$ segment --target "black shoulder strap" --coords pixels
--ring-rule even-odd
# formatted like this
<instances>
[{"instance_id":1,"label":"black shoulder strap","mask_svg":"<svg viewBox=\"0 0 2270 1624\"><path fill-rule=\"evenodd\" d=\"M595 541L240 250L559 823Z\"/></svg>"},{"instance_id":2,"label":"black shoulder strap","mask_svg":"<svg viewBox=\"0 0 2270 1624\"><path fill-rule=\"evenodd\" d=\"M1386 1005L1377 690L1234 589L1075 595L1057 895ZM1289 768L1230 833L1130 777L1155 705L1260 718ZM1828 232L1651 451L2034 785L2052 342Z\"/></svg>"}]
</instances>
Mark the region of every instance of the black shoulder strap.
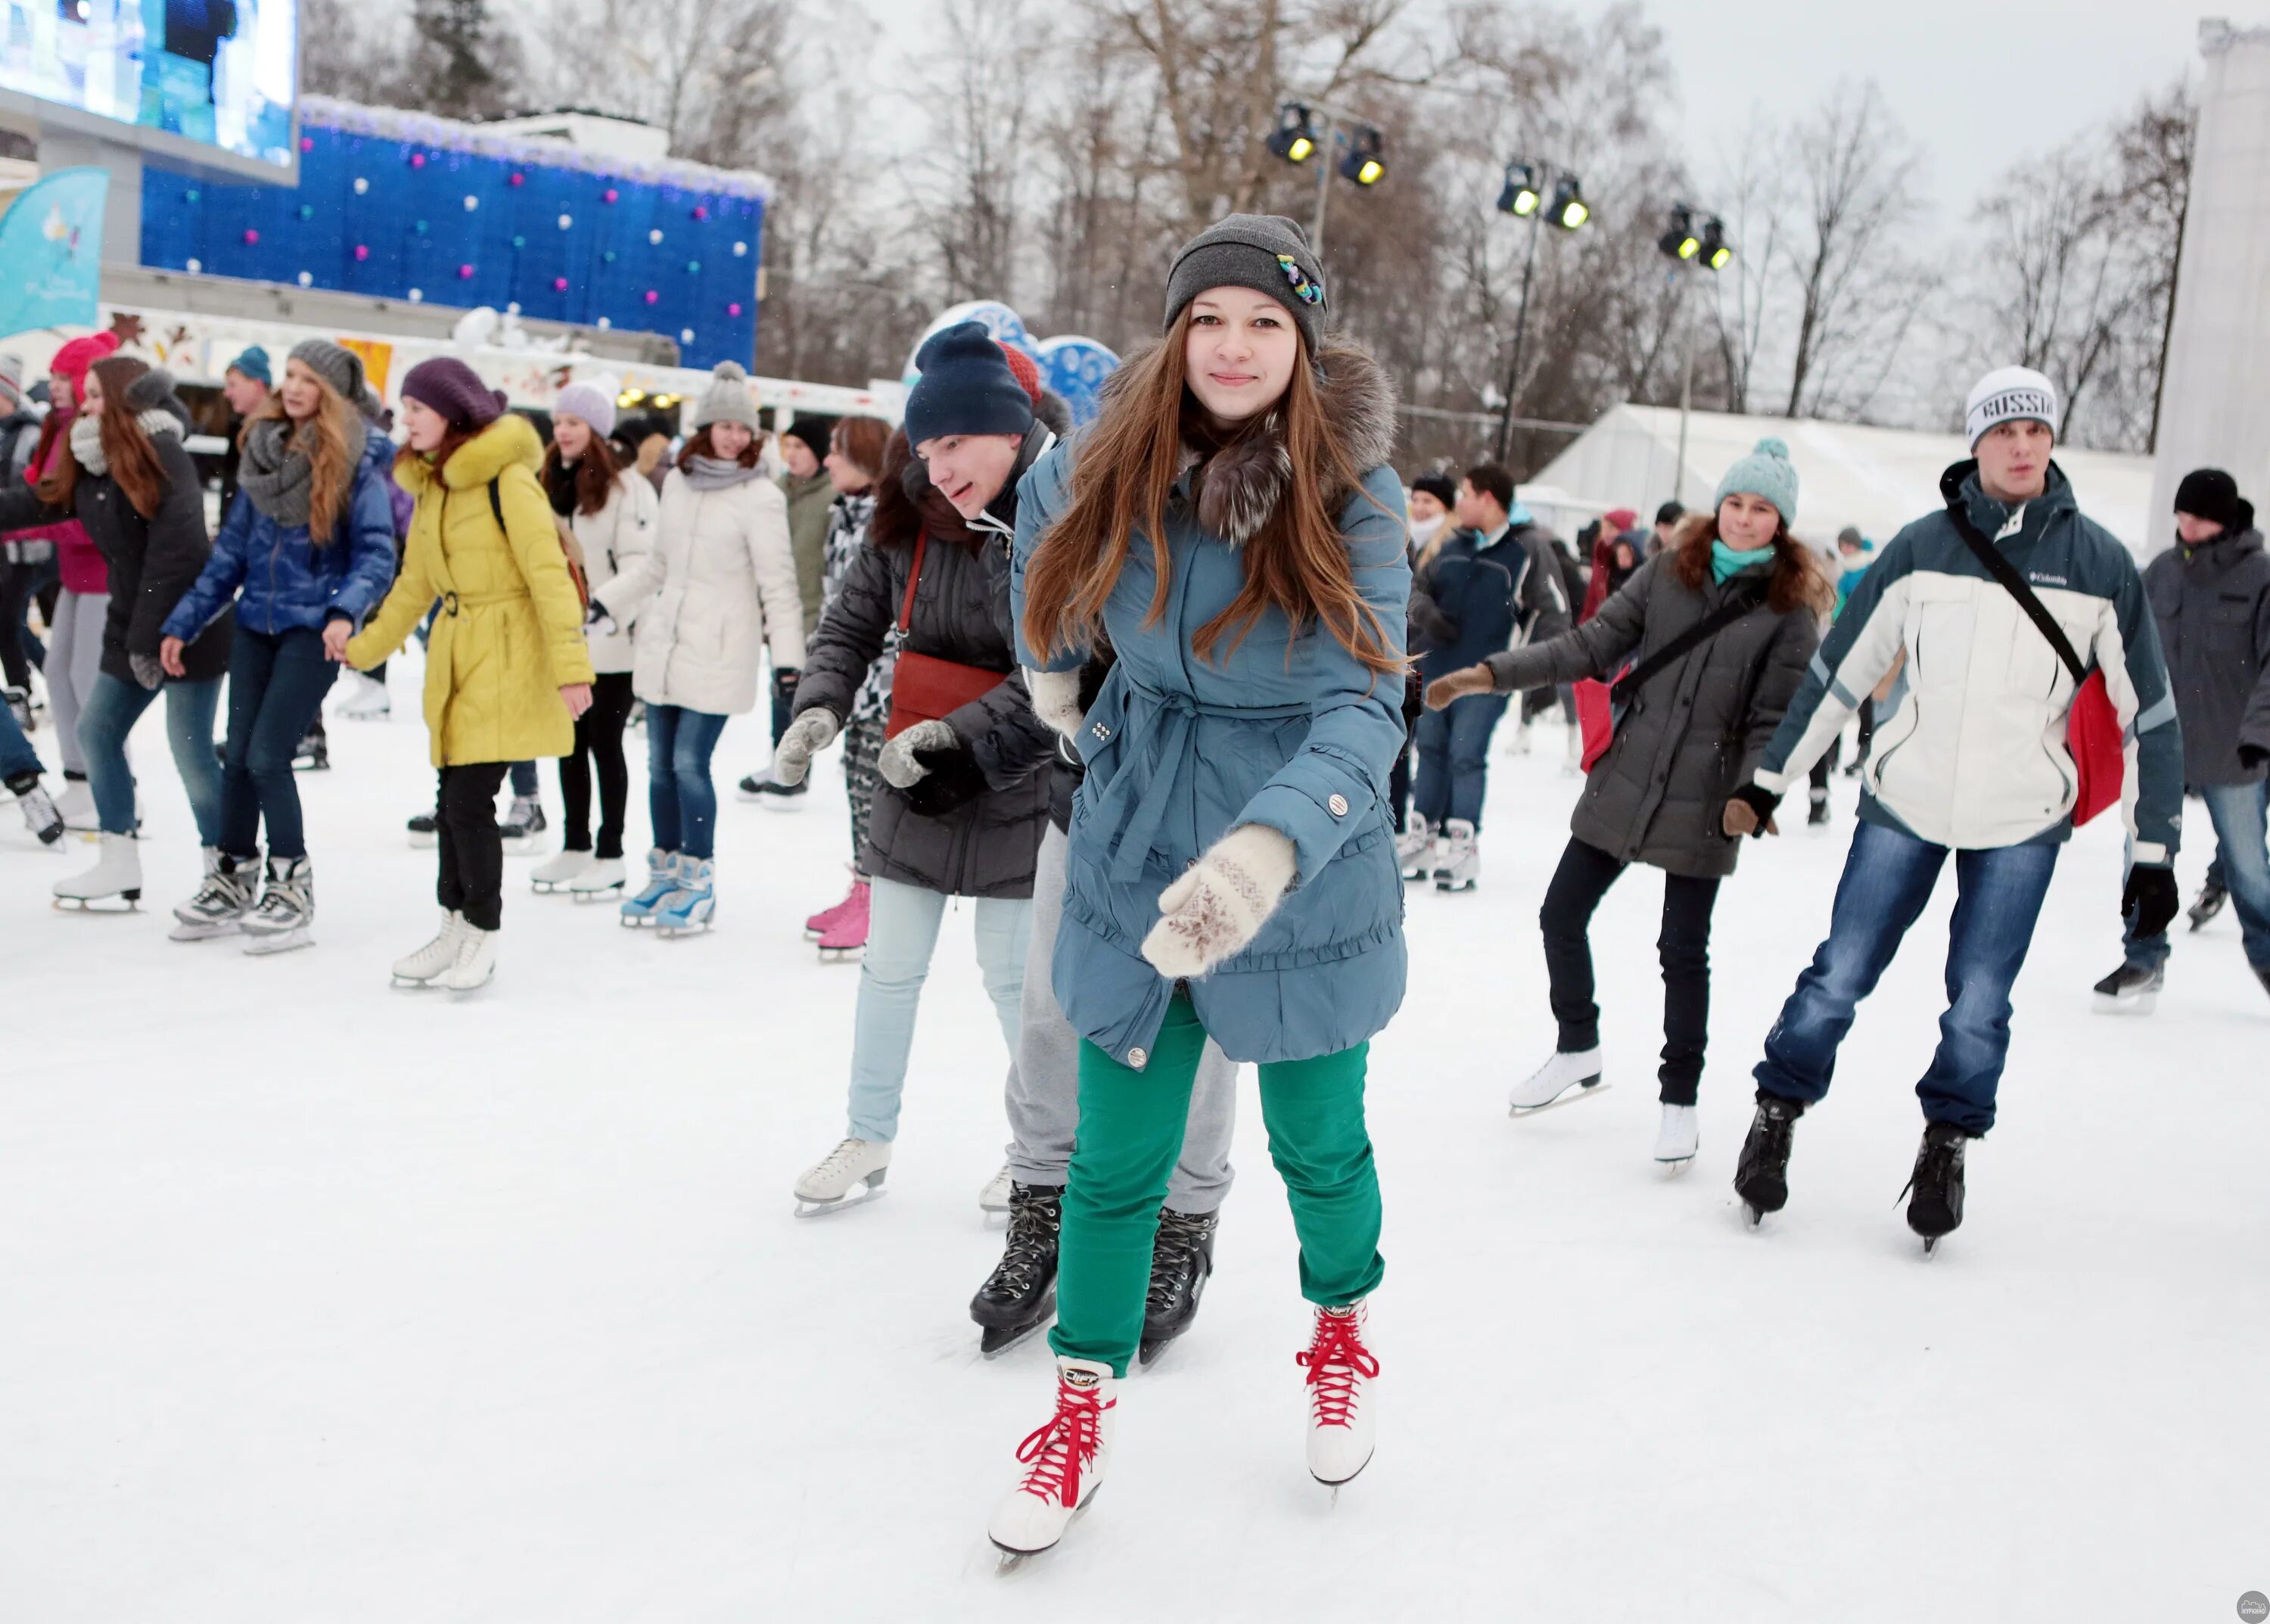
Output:
<instances>
[{"instance_id":1,"label":"black shoulder strap","mask_svg":"<svg viewBox=\"0 0 2270 1624\"><path fill-rule=\"evenodd\" d=\"M2068 670L2076 686L2085 682L2088 671L2062 628L2008 559L1973 525L1959 500L1949 500L1947 515L1971 552L2016 602L2041 632Z\"/></svg>"},{"instance_id":2,"label":"black shoulder strap","mask_svg":"<svg viewBox=\"0 0 2270 1624\"><path fill-rule=\"evenodd\" d=\"M501 496L500 478L488 480L486 488L490 505L501 532L507 531Z\"/></svg>"},{"instance_id":3,"label":"black shoulder strap","mask_svg":"<svg viewBox=\"0 0 2270 1624\"><path fill-rule=\"evenodd\" d=\"M1625 673L1611 688L1611 704L1617 707L1627 706L1638 689L1668 665L1761 605L1765 597L1741 594L1732 597L1714 612L1699 619Z\"/></svg>"}]
</instances>

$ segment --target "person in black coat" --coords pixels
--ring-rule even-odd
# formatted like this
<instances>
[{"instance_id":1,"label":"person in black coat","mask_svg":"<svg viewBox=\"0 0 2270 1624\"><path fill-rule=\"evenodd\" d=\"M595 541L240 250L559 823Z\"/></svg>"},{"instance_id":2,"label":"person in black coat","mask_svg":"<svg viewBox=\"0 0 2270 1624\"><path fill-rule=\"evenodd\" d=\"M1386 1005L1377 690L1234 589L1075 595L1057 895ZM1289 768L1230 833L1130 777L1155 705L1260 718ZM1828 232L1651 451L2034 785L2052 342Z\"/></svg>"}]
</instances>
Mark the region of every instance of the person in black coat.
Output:
<instances>
[{"instance_id":1,"label":"person in black coat","mask_svg":"<svg viewBox=\"0 0 2270 1624\"><path fill-rule=\"evenodd\" d=\"M212 741L213 722L234 631L233 613L220 613L182 652L182 675L169 679L159 659L164 619L198 577L211 551L200 481L183 441L190 418L168 374L135 358L114 355L94 363L88 374L83 408L70 426L68 453L42 483L0 493L0 530L77 518L105 556L111 588L99 676L79 716L78 733L100 821L102 856L94 870L55 883L58 901L79 903L115 896L137 901L142 882L133 840L139 819L124 744L135 723L162 689L167 693L167 737L204 847L219 843L222 779Z\"/></svg>"}]
</instances>

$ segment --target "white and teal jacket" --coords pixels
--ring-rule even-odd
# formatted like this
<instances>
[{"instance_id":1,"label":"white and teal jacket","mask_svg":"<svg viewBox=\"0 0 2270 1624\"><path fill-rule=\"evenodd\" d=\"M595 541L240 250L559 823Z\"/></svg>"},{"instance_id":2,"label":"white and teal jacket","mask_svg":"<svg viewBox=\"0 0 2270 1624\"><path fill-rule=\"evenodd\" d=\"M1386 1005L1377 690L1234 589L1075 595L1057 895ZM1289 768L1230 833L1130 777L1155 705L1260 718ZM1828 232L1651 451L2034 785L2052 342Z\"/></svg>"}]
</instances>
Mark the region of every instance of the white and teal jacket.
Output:
<instances>
[{"instance_id":1,"label":"white and teal jacket","mask_svg":"<svg viewBox=\"0 0 2270 1624\"><path fill-rule=\"evenodd\" d=\"M1754 782L1775 796L1804 779L1852 713L1905 652L1905 668L1875 730L1874 754L1865 774L1861 817L1952 849L1978 850L2068 837L2078 777L2067 744L2067 714L2076 689L2070 672L2041 631L1972 553L1944 510L1903 528L1860 579L1764 755ZM2102 672L2125 740L2122 808L2138 863L2167 864L2177 850L2183 793L2183 754L2173 697L2139 571L2124 545L2080 513L2070 483L2053 462L2044 496L2013 508L1984 495L1973 462L1949 468L1941 488L2025 577L2087 665Z\"/></svg>"}]
</instances>

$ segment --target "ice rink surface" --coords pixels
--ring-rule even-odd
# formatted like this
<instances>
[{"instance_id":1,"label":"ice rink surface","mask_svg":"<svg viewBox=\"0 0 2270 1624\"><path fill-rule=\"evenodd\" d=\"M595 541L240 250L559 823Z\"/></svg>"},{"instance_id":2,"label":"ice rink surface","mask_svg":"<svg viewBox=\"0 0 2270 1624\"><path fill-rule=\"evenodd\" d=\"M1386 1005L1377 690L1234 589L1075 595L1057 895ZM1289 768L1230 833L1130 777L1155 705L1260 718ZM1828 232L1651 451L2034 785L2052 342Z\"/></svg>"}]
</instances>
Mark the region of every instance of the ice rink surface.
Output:
<instances>
[{"instance_id":1,"label":"ice rink surface","mask_svg":"<svg viewBox=\"0 0 2270 1624\"><path fill-rule=\"evenodd\" d=\"M799 921L842 894L848 842L835 752L796 812L721 808L717 931L675 943L619 929L612 908L532 896L513 860L498 980L471 998L391 990L385 967L431 933L433 862L401 833L431 790L412 662L402 661L391 724L334 723L331 772L302 776L319 901L315 949L269 960L166 941L167 910L194 889L197 854L154 711L137 738L149 817L145 915L97 919L52 912L47 884L93 853L42 854L9 818L0 845L0 950L10 1020L0 1126L0 1619L41 1624L701 1624L714 1620L2168 1620L2225 1619L2244 1590L2270 1588L2263 1372L2270 1350L2270 1010L2226 917L2179 944L2156 1015L2096 1017L2088 986L2118 960L2117 816L2088 829L2066 854L2022 981L1999 1127L1970 1153L1967 1223L1927 1263L1897 1204L1920 1126L1911 1089L1934 1040L1952 872L1847 1045L1836 1093L1798 1126L1790 1207L1752 1233L1729 1187L1760 1041L1821 934L1852 821L1852 786L1838 779L1836 826L1748 847L1717 908L1713 1040L1697 1164L1670 1178L1654 1167L1658 876L1628 874L1596 923L1611 1093L1530 1120L1509 1121L1502 1095L1552 1045L1535 916L1576 791L1549 725L1530 757L1496 755L1480 892L1410 894L1410 993L1373 1051L1371 1115L1388 1213L1373 1340L1384 1365L1380 1454L1334 1508L1303 1471L1295 1250L1246 1073L1234 1190L1196 1329L1123 1389L1109 1484L1058 1551L999 1578L983 1520L1052 1396L1044 1345L981 1361L965 1305L999 1254L974 1198L1001 1161L1003 1051L956 909L928 989L888 1199L816 1221L791 1217L790 1182L839 1138L857 968L818 963ZM725 784L764 760L762 718L739 718L717 757ZM642 776L634 776L634 860L645 832ZM2179 864L2187 901L2206 864L2197 847Z\"/></svg>"}]
</instances>

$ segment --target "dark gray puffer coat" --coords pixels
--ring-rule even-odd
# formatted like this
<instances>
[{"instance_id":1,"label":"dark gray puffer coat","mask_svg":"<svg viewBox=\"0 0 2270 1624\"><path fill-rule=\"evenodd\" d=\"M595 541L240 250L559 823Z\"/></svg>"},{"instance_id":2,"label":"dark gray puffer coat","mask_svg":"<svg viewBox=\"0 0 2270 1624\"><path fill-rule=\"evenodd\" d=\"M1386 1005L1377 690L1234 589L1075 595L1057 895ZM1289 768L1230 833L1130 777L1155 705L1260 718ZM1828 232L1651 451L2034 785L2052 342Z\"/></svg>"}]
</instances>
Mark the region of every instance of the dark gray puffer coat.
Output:
<instances>
[{"instance_id":1,"label":"dark gray puffer coat","mask_svg":"<svg viewBox=\"0 0 2270 1624\"><path fill-rule=\"evenodd\" d=\"M1036 855L1063 766L1053 732L1035 714L1015 656L1010 604L1010 560L1018 480L1055 436L1036 422L1000 496L968 541L930 537L907 635L898 649L1006 673L1004 682L946 718L985 775L988 791L938 817L917 813L901 790L879 779L861 867L866 874L954 895L1017 900L1032 895ZM860 547L809 643L795 699L797 713L823 706L841 722L851 715L855 696L896 624L915 554L911 540L893 545L876 539L872 526L870 540ZM905 482L910 491L924 486L917 461ZM884 477L897 478L896 455Z\"/></svg>"},{"instance_id":2,"label":"dark gray puffer coat","mask_svg":"<svg viewBox=\"0 0 2270 1624\"><path fill-rule=\"evenodd\" d=\"M1486 662L1501 693L1609 675L1638 663L1739 593L1756 605L1744 616L1655 673L1617 716L1613 743L1593 767L1570 825L1574 837L1627 862L1637 861L1690 878L1723 879L1735 869L1740 842L1723 834L1723 808L1732 790L1749 781L1803 679L1819 641L1818 622L1808 606L1777 614L1765 603L1770 570L1748 571L1697 591L1683 584L1667 552L1650 560L1583 625L1549 641L1492 655Z\"/></svg>"}]
</instances>

